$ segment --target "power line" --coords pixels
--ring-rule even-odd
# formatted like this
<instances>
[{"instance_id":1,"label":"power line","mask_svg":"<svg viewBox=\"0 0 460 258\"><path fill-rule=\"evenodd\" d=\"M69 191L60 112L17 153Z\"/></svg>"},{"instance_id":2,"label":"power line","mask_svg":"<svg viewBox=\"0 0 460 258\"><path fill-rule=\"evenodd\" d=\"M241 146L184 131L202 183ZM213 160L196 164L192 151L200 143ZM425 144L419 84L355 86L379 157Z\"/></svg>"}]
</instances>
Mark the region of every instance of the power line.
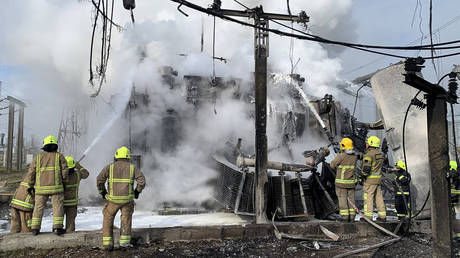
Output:
<instances>
[{"instance_id":1,"label":"power line","mask_svg":"<svg viewBox=\"0 0 460 258\"><path fill-rule=\"evenodd\" d=\"M368 49L358 47L348 46L351 48L367 52L383 55L391 57L400 58L408 58L405 56L397 55L386 53ZM284 27L292 29L292 30L300 33L306 35L313 36L313 35L302 31L286 25L280 22L273 20L269 20L275 23Z\"/></svg>"},{"instance_id":2,"label":"power line","mask_svg":"<svg viewBox=\"0 0 460 258\"><path fill-rule=\"evenodd\" d=\"M441 46L448 45L460 42L460 40L453 41L434 44L432 45L410 46L403 47L399 46L382 46L359 44L337 41L330 40L313 35L309 36L300 35L279 30L261 27L256 25L241 21L228 16L222 14L217 10L207 9L184 0L169 0L175 2L201 12L218 17L222 19L226 20L245 26L265 31L271 32L278 35L292 37L297 38L303 40L315 41L320 43L340 45L357 49L362 50L361 48L371 48L393 50L421 50L438 49L442 48L434 48L434 46ZM457 55L460 55L460 52L456 52L447 55L435 57L426 57L423 59L434 59ZM406 56L394 55L375 51L371 53L385 54L394 57L403 58L407 58Z\"/></svg>"},{"instance_id":3,"label":"power line","mask_svg":"<svg viewBox=\"0 0 460 258\"><path fill-rule=\"evenodd\" d=\"M386 59L386 57L379 57L374 60L369 62L365 64L352 69L343 73L344 75L352 73L362 69L368 66L378 62L382 60ZM433 33L433 35L440 34L441 30L445 29L446 28L459 20L460 20L460 15L457 15L441 26L436 29ZM422 35L422 36L408 43L408 44L412 44L419 41L424 42L422 41L426 39L430 36L428 35Z\"/></svg>"},{"instance_id":4,"label":"power line","mask_svg":"<svg viewBox=\"0 0 460 258\"><path fill-rule=\"evenodd\" d=\"M432 8L433 7L432 0L430 0L429 19L429 26L430 40L431 46L433 46L433 40L432 25L432 21L433 17ZM439 74L433 57L434 57L436 53L434 49L432 47L431 49L431 56L433 59L431 59L432 64L436 75L439 80Z\"/></svg>"}]
</instances>

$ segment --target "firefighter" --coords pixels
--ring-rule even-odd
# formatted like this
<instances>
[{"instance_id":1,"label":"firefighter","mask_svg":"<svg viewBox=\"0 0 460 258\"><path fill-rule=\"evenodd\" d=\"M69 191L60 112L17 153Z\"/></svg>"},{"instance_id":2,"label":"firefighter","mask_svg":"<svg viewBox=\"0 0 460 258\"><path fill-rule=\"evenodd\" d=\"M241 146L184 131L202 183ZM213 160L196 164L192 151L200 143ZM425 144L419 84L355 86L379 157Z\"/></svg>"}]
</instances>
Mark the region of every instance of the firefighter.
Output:
<instances>
[{"instance_id":1,"label":"firefighter","mask_svg":"<svg viewBox=\"0 0 460 258\"><path fill-rule=\"evenodd\" d=\"M118 211L121 210L120 247L132 247L131 242L131 237L132 215L134 211L134 199L137 199L145 186L145 178L142 172L129 162L131 156L128 148L124 146L117 149L114 157L115 161L104 168L97 177L97 187L100 194L103 198L107 200L103 209L103 249L108 251L113 250L113 227L114 219ZM137 187L134 189L134 181L137 181ZM108 183L108 190L105 186L106 180Z\"/></svg>"},{"instance_id":2,"label":"firefighter","mask_svg":"<svg viewBox=\"0 0 460 258\"><path fill-rule=\"evenodd\" d=\"M380 144L380 139L375 136L371 136L367 139L366 146L366 151L363 158L361 173L360 177L364 183L363 188L364 214L367 218L372 219L373 215L373 210L374 198L377 207L378 213L377 221L386 221L386 211L385 207L381 188L382 166L384 162L384 157L383 153L379 150Z\"/></svg>"},{"instance_id":3,"label":"firefighter","mask_svg":"<svg viewBox=\"0 0 460 258\"><path fill-rule=\"evenodd\" d=\"M457 219L458 216L460 216L460 204L459 200L460 194L460 176L457 169L457 163L455 160L451 160L450 163L450 168L448 176L450 178L451 198L452 207L455 215L453 223L454 233L454 237L456 241L456 242L460 242L460 220Z\"/></svg>"},{"instance_id":4,"label":"firefighter","mask_svg":"<svg viewBox=\"0 0 460 258\"><path fill-rule=\"evenodd\" d=\"M56 138L50 135L45 138L43 142L42 153L35 157L31 165L30 165L27 177L29 186L28 191L31 194L35 194L35 204L32 217L31 228L34 235L38 235L41 227L41 223L45 206L47 201L51 197L53 213L53 230L58 236L65 232L63 228L64 212L64 208L63 204L64 198L64 190L63 181L66 180L68 171L67 163L64 157L61 153L57 152L58 146Z\"/></svg>"},{"instance_id":5,"label":"firefighter","mask_svg":"<svg viewBox=\"0 0 460 258\"><path fill-rule=\"evenodd\" d=\"M27 189L30 188L28 181L27 175L25 175L19 186L16 190L10 204L11 210L11 233L30 232L30 225L32 216L32 212L34 207L34 196L28 193Z\"/></svg>"},{"instance_id":6,"label":"firefighter","mask_svg":"<svg viewBox=\"0 0 460 258\"><path fill-rule=\"evenodd\" d=\"M341 218L340 220L343 221L353 222L355 218L355 211L352 206L348 202L348 198L354 205L355 199L355 186L357 181L355 175L355 168L357 157L354 152L353 147L353 141L349 138L343 138L340 143L340 149L342 152L338 154L330 164L332 168L336 170L335 188L338 199Z\"/></svg>"},{"instance_id":7,"label":"firefighter","mask_svg":"<svg viewBox=\"0 0 460 258\"><path fill-rule=\"evenodd\" d=\"M79 186L81 179L87 179L90 173L70 156L66 156L65 159L66 159L69 170L67 179L64 182L64 189L65 187L64 196L64 201L65 225L65 229L66 233L75 231L75 219L77 215L78 195L79 190Z\"/></svg>"},{"instance_id":8,"label":"firefighter","mask_svg":"<svg viewBox=\"0 0 460 258\"><path fill-rule=\"evenodd\" d=\"M411 199L410 194L410 186L411 176L406 169L406 164L402 161L398 161L396 165L395 176L396 187L395 202L395 206L397 213L397 217L401 220L405 218L409 218L410 206Z\"/></svg>"}]
</instances>

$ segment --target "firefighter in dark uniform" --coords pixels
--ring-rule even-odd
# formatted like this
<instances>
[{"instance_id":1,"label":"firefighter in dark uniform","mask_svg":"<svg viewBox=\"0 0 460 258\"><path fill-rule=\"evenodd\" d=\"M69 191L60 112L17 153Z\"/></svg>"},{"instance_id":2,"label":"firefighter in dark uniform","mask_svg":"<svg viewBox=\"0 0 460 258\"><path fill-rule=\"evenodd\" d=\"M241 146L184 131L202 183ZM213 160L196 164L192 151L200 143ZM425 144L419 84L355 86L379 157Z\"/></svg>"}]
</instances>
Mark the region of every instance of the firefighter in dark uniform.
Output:
<instances>
[{"instance_id":1,"label":"firefighter in dark uniform","mask_svg":"<svg viewBox=\"0 0 460 258\"><path fill-rule=\"evenodd\" d=\"M411 176L406 169L406 164L402 161L398 161L396 165L395 176L396 189L395 200L395 206L397 213L398 219L401 220L409 217L411 197L410 196L410 186Z\"/></svg>"},{"instance_id":2,"label":"firefighter in dark uniform","mask_svg":"<svg viewBox=\"0 0 460 258\"><path fill-rule=\"evenodd\" d=\"M453 224L454 232L454 237L457 242L460 242L460 220L456 219L457 216L460 216L460 204L459 200L460 194L460 175L457 168L457 163L455 160L451 160L449 164L450 165L450 169L448 175L449 180L450 178L451 198L451 202L452 208L454 212Z\"/></svg>"}]
</instances>

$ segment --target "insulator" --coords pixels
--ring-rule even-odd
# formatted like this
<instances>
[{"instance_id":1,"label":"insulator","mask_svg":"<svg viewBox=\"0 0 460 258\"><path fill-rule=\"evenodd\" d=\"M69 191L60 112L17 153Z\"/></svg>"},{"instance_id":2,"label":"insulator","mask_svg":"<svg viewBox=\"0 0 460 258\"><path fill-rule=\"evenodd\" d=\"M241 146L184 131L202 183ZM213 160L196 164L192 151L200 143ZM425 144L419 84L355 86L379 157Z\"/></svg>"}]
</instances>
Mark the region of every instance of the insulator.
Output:
<instances>
[{"instance_id":1,"label":"insulator","mask_svg":"<svg viewBox=\"0 0 460 258\"><path fill-rule=\"evenodd\" d=\"M135 9L136 5L135 4L135 0L123 0L123 5L126 10L130 10Z\"/></svg>"},{"instance_id":2,"label":"insulator","mask_svg":"<svg viewBox=\"0 0 460 258\"><path fill-rule=\"evenodd\" d=\"M457 97L458 84L456 78L456 73L452 73L448 76L450 77L448 85L448 94L450 99L455 103L457 103L458 95Z\"/></svg>"},{"instance_id":3,"label":"insulator","mask_svg":"<svg viewBox=\"0 0 460 258\"><path fill-rule=\"evenodd\" d=\"M212 9L215 10L220 10L221 8L221 0L214 0L213 4L211 6Z\"/></svg>"},{"instance_id":4,"label":"insulator","mask_svg":"<svg viewBox=\"0 0 460 258\"><path fill-rule=\"evenodd\" d=\"M421 110L424 110L422 109L426 108L427 105L420 100L416 98L415 98L411 100L411 104L417 107Z\"/></svg>"},{"instance_id":5,"label":"insulator","mask_svg":"<svg viewBox=\"0 0 460 258\"><path fill-rule=\"evenodd\" d=\"M410 58L406 59L405 64L405 71L411 73L420 72L423 67L426 67L422 65L425 61L423 58L419 57L415 58Z\"/></svg>"}]
</instances>

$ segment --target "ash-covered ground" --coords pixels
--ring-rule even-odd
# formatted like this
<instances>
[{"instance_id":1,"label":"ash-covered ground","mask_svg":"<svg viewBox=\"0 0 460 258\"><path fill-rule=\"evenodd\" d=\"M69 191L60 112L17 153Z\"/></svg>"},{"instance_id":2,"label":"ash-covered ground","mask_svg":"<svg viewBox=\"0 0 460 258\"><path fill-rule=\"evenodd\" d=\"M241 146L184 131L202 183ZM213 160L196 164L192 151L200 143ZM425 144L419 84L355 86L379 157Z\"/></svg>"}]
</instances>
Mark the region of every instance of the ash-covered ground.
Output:
<instances>
[{"instance_id":1,"label":"ash-covered ground","mask_svg":"<svg viewBox=\"0 0 460 258\"><path fill-rule=\"evenodd\" d=\"M164 243L152 243L145 245L141 245L128 250L117 250L110 252L100 250L94 247L73 248L47 251L24 251L6 254L5 255L20 257L138 257L136 258L145 257L329 257L346 252L350 250L369 246L388 239L383 237L364 238L360 238L336 242L319 242L321 250L316 250L312 241L284 240L279 240L272 236L264 238L216 241L202 241L186 242ZM355 257L431 257L431 236L427 234L411 234L403 239L399 242L389 246L367 252Z\"/></svg>"}]
</instances>

